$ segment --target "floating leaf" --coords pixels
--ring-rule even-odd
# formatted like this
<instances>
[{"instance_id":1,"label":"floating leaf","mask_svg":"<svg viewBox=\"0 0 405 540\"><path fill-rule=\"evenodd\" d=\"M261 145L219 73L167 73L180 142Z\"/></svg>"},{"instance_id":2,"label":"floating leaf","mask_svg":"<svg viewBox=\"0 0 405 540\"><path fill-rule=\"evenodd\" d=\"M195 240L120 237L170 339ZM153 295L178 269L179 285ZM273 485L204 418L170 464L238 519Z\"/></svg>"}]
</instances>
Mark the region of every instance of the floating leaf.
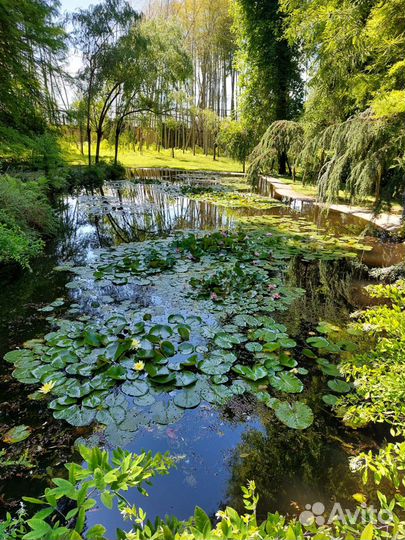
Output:
<instances>
[{"instance_id":1,"label":"floating leaf","mask_svg":"<svg viewBox=\"0 0 405 540\"><path fill-rule=\"evenodd\" d=\"M327 394L322 396L322 399L326 405L333 406L335 405L338 400L338 397L334 395L330 394Z\"/></svg>"},{"instance_id":2,"label":"floating leaf","mask_svg":"<svg viewBox=\"0 0 405 540\"><path fill-rule=\"evenodd\" d=\"M291 393L299 393L303 391L303 384L301 380L292 373L288 372L282 372L277 376L273 376L269 379L273 387L282 392Z\"/></svg>"},{"instance_id":3,"label":"floating leaf","mask_svg":"<svg viewBox=\"0 0 405 540\"><path fill-rule=\"evenodd\" d=\"M174 400L175 405L182 408L188 409L197 407L200 403L201 399L198 391L195 387L190 389L186 389L179 392L175 395Z\"/></svg>"},{"instance_id":4,"label":"floating leaf","mask_svg":"<svg viewBox=\"0 0 405 540\"><path fill-rule=\"evenodd\" d=\"M185 386L183 387L188 386L195 383L197 380L197 375L189 371L185 371L176 374L176 386L180 386L178 387Z\"/></svg>"},{"instance_id":5,"label":"floating leaf","mask_svg":"<svg viewBox=\"0 0 405 540\"><path fill-rule=\"evenodd\" d=\"M133 381L124 383L121 387L121 390L126 394L130 396L137 397L142 396L148 392L149 388L148 384L144 381L140 381L137 380Z\"/></svg>"},{"instance_id":6,"label":"floating leaf","mask_svg":"<svg viewBox=\"0 0 405 540\"><path fill-rule=\"evenodd\" d=\"M178 407L172 402L167 403L161 402L156 402L151 408L151 419L155 422L159 424L166 425L174 423L181 419L184 414L183 408Z\"/></svg>"},{"instance_id":7,"label":"floating leaf","mask_svg":"<svg viewBox=\"0 0 405 540\"><path fill-rule=\"evenodd\" d=\"M22 441L26 439L30 436L31 432L31 428L25 425L19 425L10 429L5 433L3 437L3 441L8 444L14 444Z\"/></svg>"},{"instance_id":8,"label":"floating leaf","mask_svg":"<svg viewBox=\"0 0 405 540\"><path fill-rule=\"evenodd\" d=\"M314 418L311 408L301 402L295 402L291 403L285 402L279 402L275 405L273 405L277 418L284 424L292 429L302 430L307 428L312 425Z\"/></svg>"},{"instance_id":9,"label":"floating leaf","mask_svg":"<svg viewBox=\"0 0 405 540\"><path fill-rule=\"evenodd\" d=\"M351 385L345 381L336 379L335 379L328 381L328 385L331 390L338 393L346 393L350 391L351 387Z\"/></svg>"}]
</instances>

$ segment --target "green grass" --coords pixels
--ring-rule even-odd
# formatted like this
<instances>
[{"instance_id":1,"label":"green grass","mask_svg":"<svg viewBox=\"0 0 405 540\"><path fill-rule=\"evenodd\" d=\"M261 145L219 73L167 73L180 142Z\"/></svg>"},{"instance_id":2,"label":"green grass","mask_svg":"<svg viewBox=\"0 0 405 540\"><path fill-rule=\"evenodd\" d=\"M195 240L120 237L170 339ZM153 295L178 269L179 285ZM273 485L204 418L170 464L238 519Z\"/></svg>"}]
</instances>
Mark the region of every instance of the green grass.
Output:
<instances>
[{"instance_id":1,"label":"green grass","mask_svg":"<svg viewBox=\"0 0 405 540\"><path fill-rule=\"evenodd\" d=\"M171 150L161 150L160 152L150 149L148 150L144 149L141 154L139 151L129 151L125 149L121 149L119 155L119 160L125 167L142 168L168 168L190 170L204 170L220 172L242 172L242 165L239 163L227 157L221 157L214 161L212 155L206 156L202 153L198 153L194 156L191 151L175 150L175 159L171 155ZM62 141L62 147L65 160L72 164L86 164L86 156L81 155L76 146ZM107 160L112 160L114 156L114 149L103 141L101 153L101 158Z\"/></svg>"}]
</instances>

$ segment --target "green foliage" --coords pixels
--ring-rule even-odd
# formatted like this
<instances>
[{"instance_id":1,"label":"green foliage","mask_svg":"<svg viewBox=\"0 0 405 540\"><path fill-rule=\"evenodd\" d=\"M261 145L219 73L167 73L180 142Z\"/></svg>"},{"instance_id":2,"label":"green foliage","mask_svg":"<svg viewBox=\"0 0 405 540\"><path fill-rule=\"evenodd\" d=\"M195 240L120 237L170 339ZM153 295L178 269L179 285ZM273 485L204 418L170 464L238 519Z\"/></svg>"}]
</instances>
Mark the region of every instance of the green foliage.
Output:
<instances>
[{"instance_id":1,"label":"green foliage","mask_svg":"<svg viewBox=\"0 0 405 540\"><path fill-rule=\"evenodd\" d=\"M25 133L0 123L0 170L5 172L10 169L42 170L46 175L54 176L57 172L62 163L61 152L56 134L50 131L40 134Z\"/></svg>"},{"instance_id":2,"label":"green foliage","mask_svg":"<svg viewBox=\"0 0 405 540\"><path fill-rule=\"evenodd\" d=\"M405 344L405 314L404 310L405 302L405 281L399 281L395 284L387 286L381 285L371 286L367 288L372 297L390 300L391 305L379 305L362 312L356 314L358 320L349 327L348 331L355 337L360 350L355 353L349 353L344 356L339 368L349 381L353 382L354 391L339 400L336 406L336 411L348 425L355 427L361 427L371 423L385 422L391 425L393 433L404 434L405 412L404 406L405 384L403 372Z\"/></svg>"},{"instance_id":3,"label":"green foliage","mask_svg":"<svg viewBox=\"0 0 405 540\"><path fill-rule=\"evenodd\" d=\"M382 198L399 200L402 196L403 184L405 141L404 118L404 91L405 75L403 59L404 35L404 20L402 14L405 8L404 0L390 0L386 2L316 0L309 2L280 0L281 9L286 17L286 34L292 44L299 45L308 66L310 93L306 104L303 125L305 129L305 142L302 153L298 157L298 163L306 181L316 182L319 187L319 194L325 200L331 201L336 200L340 189L345 190L353 200L360 199L366 195L375 195L377 211Z\"/></svg>"},{"instance_id":4,"label":"green foliage","mask_svg":"<svg viewBox=\"0 0 405 540\"><path fill-rule=\"evenodd\" d=\"M146 454L136 455L119 449L113 452L112 459L108 453L97 448L91 449L81 446L79 450L87 468L72 462L66 466L69 473L68 478L52 478L55 487L46 489L42 498L23 497L28 504L44 506L32 516L28 517L23 507L14 518L8 513L5 521L0 522L0 532L5 540L105 540L106 528L101 524L94 525L91 529L85 530L86 514L95 507L96 501L92 496L98 491L102 505L111 510L116 502L125 520L130 522L130 531L117 530L117 540L153 540L232 539L237 540L255 538L259 539L290 540L309 537L315 540L330 540L343 537L370 540L388 537L384 530L380 530L371 522L352 525L338 521L331 525L318 527L315 523L304 525L293 519L288 520L284 515L269 513L264 521L258 521L256 510L259 499L254 481L250 481L246 487L242 487L244 511L242 515L229 506L216 513L217 521L215 526L202 508L196 507L193 517L186 521L179 521L176 517L157 518L153 524L141 508L130 504L122 493L135 486L145 495L143 484L150 484L150 479L159 474L166 474L172 462L168 456ZM365 453L366 463L362 463L363 477L370 470L375 471L375 484L379 484L382 477L390 479L394 485L398 486L398 472L401 468L403 451L399 447L389 448L375 458ZM381 507L390 511L394 521L390 526L390 534L404 534L403 524L392 510L397 506L402 510L404 497L397 495L393 505L388 505L383 493L377 492L381 502ZM63 499L70 501L69 511L63 511L57 503ZM395 461L389 459L393 454Z\"/></svg>"},{"instance_id":5,"label":"green foliage","mask_svg":"<svg viewBox=\"0 0 405 540\"><path fill-rule=\"evenodd\" d=\"M126 170L124 166L119 163L108 163L101 160L99 163L84 167L84 166L70 168L67 175L67 180L70 187L74 189L84 188L87 190L93 191L102 187L105 181L123 180L126 176Z\"/></svg>"},{"instance_id":6,"label":"green foliage","mask_svg":"<svg viewBox=\"0 0 405 540\"><path fill-rule=\"evenodd\" d=\"M96 500L91 497L97 491L104 506L111 510L116 502L124 515L130 515L133 519L144 516L142 509L131 507L122 493L136 487L143 495L147 495L144 484L150 485L150 481L154 476L166 474L173 461L166 455L146 453L137 455L117 448L111 455L106 451L95 448L91 449L80 445L79 451L86 465L84 466L74 463L67 464L68 478L52 478L55 487L45 489L44 495L40 498L24 497L24 501L32 505L39 505L43 507L28 519L23 511L13 520L9 514L5 522L0 522L0 531L7 535L1 537L6 539L41 540L79 540L83 538L90 540L101 540L107 530L101 525L96 525L85 532L86 513L96 506ZM68 510L61 511L60 500L69 500Z\"/></svg>"},{"instance_id":7,"label":"green foliage","mask_svg":"<svg viewBox=\"0 0 405 540\"><path fill-rule=\"evenodd\" d=\"M272 123L250 156L250 162L248 170L248 178L252 184L256 184L260 173L267 172L277 169L279 174L286 174L288 165L290 174L295 175L295 168L298 155L302 147L304 131L301 125L296 122L280 120Z\"/></svg>"},{"instance_id":8,"label":"green foliage","mask_svg":"<svg viewBox=\"0 0 405 540\"><path fill-rule=\"evenodd\" d=\"M18 2L3 0L0 9L0 68L2 75L0 81L0 122L24 132L30 131L41 132L45 126L45 114L47 106L52 99L44 85L43 79L49 76L51 70L56 68L56 55L64 49L64 32L59 24L53 22L53 18L57 16L57 3L40 0L22 0ZM54 66L50 66L49 58L52 58Z\"/></svg>"},{"instance_id":9,"label":"green foliage","mask_svg":"<svg viewBox=\"0 0 405 540\"><path fill-rule=\"evenodd\" d=\"M37 182L25 182L9 176L1 176L0 181L0 263L15 262L28 269L30 259L42 251L44 245L39 235L52 235L56 229L56 224L52 209L44 193L43 187Z\"/></svg>"},{"instance_id":10,"label":"green foliage","mask_svg":"<svg viewBox=\"0 0 405 540\"><path fill-rule=\"evenodd\" d=\"M249 129L245 128L241 122L226 120L221 123L219 134L217 138L218 145L223 148L230 157L240 162L244 165L253 148L254 140L253 134Z\"/></svg>"},{"instance_id":11,"label":"green foliage","mask_svg":"<svg viewBox=\"0 0 405 540\"><path fill-rule=\"evenodd\" d=\"M234 29L237 44L239 49L237 53L237 66L240 72L240 86L242 90L241 103L242 114L245 122L255 133L255 143L260 138L271 123L276 120L286 120L296 118L301 110L303 94L303 86L300 71L297 47L289 45L283 34L284 16L280 11L280 3L276 0L262 0L254 2L247 0L239 0L233 3Z\"/></svg>"}]
</instances>

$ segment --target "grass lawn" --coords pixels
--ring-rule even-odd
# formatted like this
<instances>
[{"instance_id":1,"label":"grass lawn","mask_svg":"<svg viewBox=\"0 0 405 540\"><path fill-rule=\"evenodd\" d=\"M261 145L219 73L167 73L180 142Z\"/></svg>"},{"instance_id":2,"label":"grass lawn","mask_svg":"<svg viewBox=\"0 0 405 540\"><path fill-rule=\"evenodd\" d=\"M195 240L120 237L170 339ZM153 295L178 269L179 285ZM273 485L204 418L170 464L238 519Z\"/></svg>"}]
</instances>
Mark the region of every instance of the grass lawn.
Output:
<instances>
[{"instance_id":1,"label":"grass lawn","mask_svg":"<svg viewBox=\"0 0 405 540\"><path fill-rule=\"evenodd\" d=\"M242 172L242 164L239 163L227 157L221 157L214 161L212 155L206 156L203 154L199 153L194 156L191 151L182 152L182 150L175 150L175 159L171 155L171 150L162 150L158 152L152 149L134 152L122 149L119 154L119 160L125 167L142 168L167 168L191 170L202 170L222 172ZM78 149L75 145L63 142L62 147L65 160L72 164L86 164L86 156L81 155ZM108 161L112 160L114 156L114 149L103 142L101 152L101 158Z\"/></svg>"}]
</instances>

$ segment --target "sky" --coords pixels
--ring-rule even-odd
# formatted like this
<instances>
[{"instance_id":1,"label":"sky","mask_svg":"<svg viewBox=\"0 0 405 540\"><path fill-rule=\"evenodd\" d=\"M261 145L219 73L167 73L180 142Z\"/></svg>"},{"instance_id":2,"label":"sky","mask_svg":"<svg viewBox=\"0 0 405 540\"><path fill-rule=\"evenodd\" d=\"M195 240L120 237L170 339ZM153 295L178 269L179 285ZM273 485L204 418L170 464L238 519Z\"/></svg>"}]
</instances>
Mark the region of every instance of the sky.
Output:
<instances>
[{"instance_id":1,"label":"sky","mask_svg":"<svg viewBox=\"0 0 405 540\"><path fill-rule=\"evenodd\" d=\"M90 5L99 3L99 0L61 0L61 11L63 12L68 11L66 12L71 12L79 8L86 9ZM129 0L129 3L134 7L132 8L140 10L147 4L147 0Z\"/></svg>"},{"instance_id":2,"label":"sky","mask_svg":"<svg viewBox=\"0 0 405 540\"><path fill-rule=\"evenodd\" d=\"M61 0L61 8L60 10L63 15L66 12L72 12L78 9L86 9L92 4L100 3L100 0ZM72 51L70 51L65 68L69 74L73 75L76 74L81 65L80 57ZM127 0L135 10L140 11L148 4L148 0ZM67 91L70 102L73 98L73 92L72 88L67 88Z\"/></svg>"}]
</instances>

